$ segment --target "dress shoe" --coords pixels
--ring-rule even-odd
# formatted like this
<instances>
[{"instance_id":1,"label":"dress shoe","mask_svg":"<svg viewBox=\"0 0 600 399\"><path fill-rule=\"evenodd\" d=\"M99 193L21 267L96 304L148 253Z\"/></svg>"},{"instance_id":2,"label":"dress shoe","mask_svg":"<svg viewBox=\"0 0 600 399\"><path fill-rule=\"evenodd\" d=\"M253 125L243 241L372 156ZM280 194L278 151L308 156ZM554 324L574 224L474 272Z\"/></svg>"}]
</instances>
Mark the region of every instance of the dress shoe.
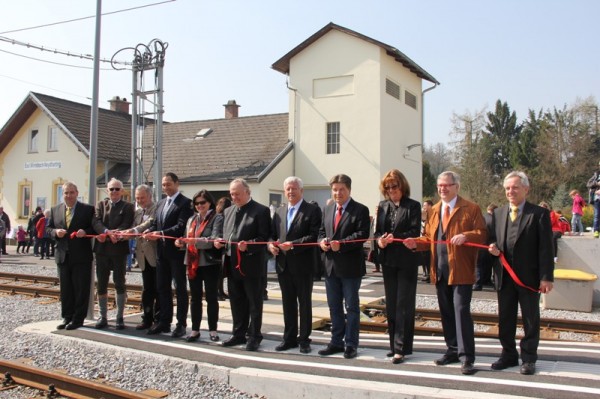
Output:
<instances>
[{"instance_id":1,"label":"dress shoe","mask_svg":"<svg viewBox=\"0 0 600 399\"><path fill-rule=\"evenodd\" d=\"M199 340L200 336L200 334L193 335L193 332L192 334L188 336L185 338L186 342L194 342Z\"/></svg>"},{"instance_id":2,"label":"dress shoe","mask_svg":"<svg viewBox=\"0 0 600 399\"><path fill-rule=\"evenodd\" d=\"M245 346L246 351L257 351L259 347L261 340L255 339L250 339L247 341L246 348Z\"/></svg>"},{"instance_id":3,"label":"dress shoe","mask_svg":"<svg viewBox=\"0 0 600 399\"><path fill-rule=\"evenodd\" d=\"M390 358L394 356L394 352L391 351L387 353L386 356L386 357Z\"/></svg>"},{"instance_id":4,"label":"dress shoe","mask_svg":"<svg viewBox=\"0 0 600 399\"><path fill-rule=\"evenodd\" d=\"M150 328L147 332L148 335L153 335L170 332L170 326L160 324L156 324Z\"/></svg>"},{"instance_id":5,"label":"dress shoe","mask_svg":"<svg viewBox=\"0 0 600 399\"><path fill-rule=\"evenodd\" d=\"M357 352L356 348L349 346L348 345L345 349L343 357L347 359L352 359L356 357L357 356Z\"/></svg>"},{"instance_id":6,"label":"dress shoe","mask_svg":"<svg viewBox=\"0 0 600 399\"><path fill-rule=\"evenodd\" d=\"M218 335L219 334L213 333L211 331L210 336L210 340L213 342L218 342L220 339Z\"/></svg>"},{"instance_id":7,"label":"dress shoe","mask_svg":"<svg viewBox=\"0 0 600 399\"><path fill-rule=\"evenodd\" d=\"M79 328L83 326L83 323L74 322L70 322L70 323L66 325L65 329L68 330L74 330Z\"/></svg>"},{"instance_id":8,"label":"dress shoe","mask_svg":"<svg viewBox=\"0 0 600 399\"><path fill-rule=\"evenodd\" d=\"M403 363L404 359L404 355L394 355L392 358L392 364L398 364Z\"/></svg>"},{"instance_id":9,"label":"dress shoe","mask_svg":"<svg viewBox=\"0 0 600 399\"><path fill-rule=\"evenodd\" d=\"M98 329L102 329L108 326L108 323L106 318L104 317L99 317L95 325L95 328Z\"/></svg>"},{"instance_id":10,"label":"dress shoe","mask_svg":"<svg viewBox=\"0 0 600 399\"><path fill-rule=\"evenodd\" d=\"M520 368L520 374L525 375L531 375L535 374L535 363L533 362L523 362Z\"/></svg>"},{"instance_id":11,"label":"dress shoe","mask_svg":"<svg viewBox=\"0 0 600 399\"><path fill-rule=\"evenodd\" d=\"M311 352L312 350L311 345L308 343L300 343L300 353L307 354Z\"/></svg>"},{"instance_id":12,"label":"dress shoe","mask_svg":"<svg viewBox=\"0 0 600 399\"><path fill-rule=\"evenodd\" d=\"M298 346L297 342L296 344L289 343L284 341L275 348L276 351L286 351L286 350L298 347Z\"/></svg>"},{"instance_id":13,"label":"dress shoe","mask_svg":"<svg viewBox=\"0 0 600 399\"><path fill-rule=\"evenodd\" d=\"M125 326L123 318L118 318L115 325L116 330L121 330L125 329Z\"/></svg>"},{"instance_id":14,"label":"dress shoe","mask_svg":"<svg viewBox=\"0 0 600 399\"><path fill-rule=\"evenodd\" d=\"M474 374L476 370L472 361L464 361L461 366L461 373L464 375L470 375Z\"/></svg>"},{"instance_id":15,"label":"dress shoe","mask_svg":"<svg viewBox=\"0 0 600 399\"><path fill-rule=\"evenodd\" d=\"M138 330L144 330L148 329L152 327L153 326L149 323L148 323L143 322L137 325L136 325L135 329Z\"/></svg>"},{"instance_id":16,"label":"dress shoe","mask_svg":"<svg viewBox=\"0 0 600 399\"><path fill-rule=\"evenodd\" d=\"M512 367L518 366L518 360L516 359L512 360L503 358L499 358L496 362L492 363L491 368L493 370L503 370L507 368Z\"/></svg>"},{"instance_id":17,"label":"dress shoe","mask_svg":"<svg viewBox=\"0 0 600 399\"><path fill-rule=\"evenodd\" d=\"M239 345L246 344L247 340L245 338L241 338L233 336L227 340L222 342L222 346L227 347L235 346Z\"/></svg>"},{"instance_id":18,"label":"dress shoe","mask_svg":"<svg viewBox=\"0 0 600 399\"><path fill-rule=\"evenodd\" d=\"M176 338L178 338L184 336L186 333L186 327L179 325L178 324L173 332L172 331L171 337Z\"/></svg>"},{"instance_id":19,"label":"dress shoe","mask_svg":"<svg viewBox=\"0 0 600 399\"><path fill-rule=\"evenodd\" d=\"M322 356L327 356L335 354L344 352L344 348L342 347L334 346L330 344L326 347L327 348L318 351L318 354Z\"/></svg>"},{"instance_id":20,"label":"dress shoe","mask_svg":"<svg viewBox=\"0 0 600 399\"><path fill-rule=\"evenodd\" d=\"M458 363L459 359L457 354L445 354L445 355L438 359L433 362L438 366L442 366L454 363Z\"/></svg>"},{"instance_id":21,"label":"dress shoe","mask_svg":"<svg viewBox=\"0 0 600 399\"><path fill-rule=\"evenodd\" d=\"M70 322L71 321L67 319L63 319L62 321L56 328L59 330L65 329L65 328Z\"/></svg>"}]
</instances>

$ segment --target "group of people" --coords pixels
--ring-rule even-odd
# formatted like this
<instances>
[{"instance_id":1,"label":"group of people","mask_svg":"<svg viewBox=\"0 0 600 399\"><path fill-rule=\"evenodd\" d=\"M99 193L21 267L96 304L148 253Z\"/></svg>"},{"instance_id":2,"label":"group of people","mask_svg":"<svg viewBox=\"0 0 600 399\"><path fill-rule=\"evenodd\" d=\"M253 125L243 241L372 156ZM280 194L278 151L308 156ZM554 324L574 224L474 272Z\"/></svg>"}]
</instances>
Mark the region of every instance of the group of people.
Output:
<instances>
[{"instance_id":1,"label":"group of people","mask_svg":"<svg viewBox=\"0 0 600 399\"><path fill-rule=\"evenodd\" d=\"M123 200L123 184L114 178L107 183L109 197L93 207L77 201L77 187L72 183L63 184L63 203L51 209L47 233L57 241L56 258L61 278L62 323L57 328L76 329L83 324L88 307L92 253L91 237L95 237L99 309L96 328L107 327L107 284L112 271L116 292L117 315L115 328L124 329L123 309L126 298L124 285L128 238L137 240L136 253L143 277L143 317L137 328L155 334L170 332L173 319L172 281L176 292L176 324L171 337L186 336L188 307L192 318L191 333L184 338L190 342L200 339L203 296L206 300L210 341L220 341L217 333L219 284L226 275L233 322L231 336L221 344L226 347L244 345L247 351L257 351L263 338L261 331L268 253L275 257L277 277L281 288L284 323L283 340L276 348L277 352L299 347L301 353L311 353L312 295L314 277L323 272L331 321L331 339L318 353L323 357L341 352L347 360L358 356L360 315L359 290L367 268L362 245L370 239L369 208L351 198L352 179L343 173L330 178L331 200L323 209L304 199L303 180L292 175L282 183L287 202L271 216L269 208L252 199L250 187L244 179L234 179L228 187L232 206L225 207L204 189L189 199L179 191L179 178L172 172L162 178L163 199L153 205L150 186L140 185L135 192L137 207ZM460 176L448 170L437 177L437 189L441 200L427 211L425 221L420 203L410 198L410 185L400 170L392 169L382 179L378 188L385 199L378 204L373 237L378 249L385 290L391 363L398 364L413 352L414 323L418 266L423 263L420 252L429 254L428 275L436 288L447 350L436 362L437 366L460 362L463 374L474 374L475 345L470 306L479 251L483 249L493 256L503 254L516 275L516 280L501 267L496 269L502 355L491 367L496 370L519 365L515 341L517 308L520 304L525 332L521 342L522 374L534 374L539 338L539 295L553 289L552 235L549 212L526 201L530 181L523 172L512 172L503 179L508 205L499 207L489 215L493 222L489 230L479 206L459 196ZM191 303L186 292L189 282Z\"/></svg>"}]
</instances>

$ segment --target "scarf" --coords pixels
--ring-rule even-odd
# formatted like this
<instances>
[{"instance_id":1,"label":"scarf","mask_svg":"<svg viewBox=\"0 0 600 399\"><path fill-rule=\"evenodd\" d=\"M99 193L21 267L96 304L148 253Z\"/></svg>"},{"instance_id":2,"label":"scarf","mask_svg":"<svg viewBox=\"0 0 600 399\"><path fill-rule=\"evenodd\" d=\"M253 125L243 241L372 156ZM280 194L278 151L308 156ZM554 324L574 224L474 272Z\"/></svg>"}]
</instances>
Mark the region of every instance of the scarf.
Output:
<instances>
[{"instance_id":1,"label":"scarf","mask_svg":"<svg viewBox=\"0 0 600 399\"><path fill-rule=\"evenodd\" d=\"M188 278L191 280L195 279L199 265L200 253L198 249L195 245L195 243L187 244L188 256ZM209 210L203 221L202 220L198 228L196 228L197 224L200 219L200 215L197 215L192 222L187 233L187 238L200 238L206 226L216 213L211 210Z\"/></svg>"}]
</instances>

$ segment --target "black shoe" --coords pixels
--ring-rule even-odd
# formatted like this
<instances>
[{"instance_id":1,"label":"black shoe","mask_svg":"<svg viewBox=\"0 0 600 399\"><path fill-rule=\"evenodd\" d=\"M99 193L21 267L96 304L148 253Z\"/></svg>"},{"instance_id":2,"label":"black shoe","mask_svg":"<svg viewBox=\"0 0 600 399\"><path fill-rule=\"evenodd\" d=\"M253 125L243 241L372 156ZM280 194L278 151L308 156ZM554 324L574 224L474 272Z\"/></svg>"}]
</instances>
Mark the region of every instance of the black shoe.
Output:
<instances>
[{"instance_id":1,"label":"black shoe","mask_svg":"<svg viewBox=\"0 0 600 399\"><path fill-rule=\"evenodd\" d=\"M178 338L184 336L186 333L186 327L179 325L178 324L173 332L172 331L171 337L176 338Z\"/></svg>"},{"instance_id":2,"label":"black shoe","mask_svg":"<svg viewBox=\"0 0 600 399\"><path fill-rule=\"evenodd\" d=\"M245 347L246 351L257 351L259 347L260 343L260 340L253 339L249 339Z\"/></svg>"},{"instance_id":3,"label":"black shoe","mask_svg":"<svg viewBox=\"0 0 600 399\"><path fill-rule=\"evenodd\" d=\"M520 368L520 374L525 375L531 375L535 374L535 368L536 370L535 363L533 362L523 362Z\"/></svg>"},{"instance_id":4,"label":"black shoe","mask_svg":"<svg viewBox=\"0 0 600 399\"><path fill-rule=\"evenodd\" d=\"M143 322L137 325L136 325L135 329L138 330L145 330L150 328L153 326L149 323Z\"/></svg>"},{"instance_id":5,"label":"black shoe","mask_svg":"<svg viewBox=\"0 0 600 399\"><path fill-rule=\"evenodd\" d=\"M444 356L434 361L435 365L442 366L454 363L458 363L460 361L457 354L445 354Z\"/></svg>"},{"instance_id":6,"label":"black shoe","mask_svg":"<svg viewBox=\"0 0 600 399\"><path fill-rule=\"evenodd\" d=\"M239 345L246 344L247 340L245 338L241 338L233 336L227 340L222 342L222 346L227 347L235 346Z\"/></svg>"},{"instance_id":7,"label":"black shoe","mask_svg":"<svg viewBox=\"0 0 600 399\"><path fill-rule=\"evenodd\" d=\"M65 329L65 328L71 321L68 319L63 319L62 321L56 328L59 330Z\"/></svg>"},{"instance_id":8,"label":"black shoe","mask_svg":"<svg viewBox=\"0 0 600 399\"><path fill-rule=\"evenodd\" d=\"M218 342L220 339L220 337L216 334L214 334L209 335L211 341L214 342Z\"/></svg>"},{"instance_id":9,"label":"black shoe","mask_svg":"<svg viewBox=\"0 0 600 399\"><path fill-rule=\"evenodd\" d=\"M116 330L121 330L125 329L125 326L123 318L119 318L118 320L117 318L116 324L115 326Z\"/></svg>"},{"instance_id":10,"label":"black shoe","mask_svg":"<svg viewBox=\"0 0 600 399\"><path fill-rule=\"evenodd\" d=\"M461 373L464 375L473 375L475 372L476 371L474 365L472 361L466 361L462 363L461 368Z\"/></svg>"},{"instance_id":11,"label":"black shoe","mask_svg":"<svg viewBox=\"0 0 600 399\"><path fill-rule=\"evenodd\" d=\"M307 354L311 352L312 350L311 345L308 343L300 343L300 353Z\"/></svg>"},{"instance_id":12,"label":"black shoe","mask_svg":"<svg viewBox=\"0 0 600 399\"><path fill-rule=\"evenodd\" d=\"M475 291L482 291L482 286L480 285L473 285L472 290Z\"/></svg>"},{"instance_id":13,"label":"black shoe","mask_svg":"<svg viewBox=\"0 0 600 399\"><path fill-rule=\"evenodd\" d=\"M394 352L392 351L391 351L387 353L386 356L386 357L390 358L394 356Z\"/></svg>"},{"instance_id":14,"label":"black shoe","mask_svg":"<svg viewBox=\"0 0 600 399\"><path fill-rule=\"evenodd\" d=\"M397 355L392 357L392 364L398 364L403 363L404 359L404 356L402 355Z\"/></svg>"},{"instance_id":15,"label":"black shoe","mask_svg":"<svg viewBox=\"0 0 600 399\"><path fill-rule=\"evenodd\" d=\"M77 322L70 322L70 323L66 325L65 329L68 330L74 330L79 328L83 326L83 323Z\"/></svg>"},{"instance_id":16,"label":"black shoe","mask_svg":"<svg viewBox=\"0 0 600 399\"><path fill-rule=\"evenodd\" d=\"M148 330L147 333L149 335L153 335L170 332L170 326L159 324L157 323Z\"/></svg>"},{"instance_id":17,"label":"black shoe","mask_svg":"<svg viewBox=\"0 0 600 399\"><path fill-rule=\"evenodd\" d=\"M286 350L298 347L298 346L297 342L296 344L289 343L284 341L275 348L276 351L286 351Z\"/></svg>"},{"instance_id":18,"label":"black shoe","mask_svg":"<svg viewBox=\"0 0 600 399\"><path fill-rule=\"evenodd\" d=\"M507 368L512 367L518 366L518 360L516 359L512 360L503 358L501 356L496 362L492 363L491 368L493 370L503 370Z\"/></svg>"},{"instance_id":19,"label":"black shoe","mask_svg":"<svg viewBox=\"0 0 600 399\"><path fill-rule=\"evenodd\" d=\"M355 358L357 356L357 352L356 348L349 346L345 348L344 354L344 358L349 359Z\"/></svg>"},{"instance_id":20,"label":"black shoe","mask_svg":"<svg viewBox=\"0 0 600 399\"><path fill-rule=\"evenodd\" d=\"M199 332L197 335L190 335L185 338L186 342L194 342L199 340L200 336Z\"/></svg>"},{"instance_id":21,"label":"black shoe","mask_svg":"<svg viewBox=\"0 0 600 399\"><path fill-rule=\"evenodd\" d=\"M99 317L95 325L95 328L98 329L102 329L108 326L108 323L106 318L104 317Z\"/></svg>"},{"instance_id":22,"label":"black shoe","mask_svg":"<svg viewBox=\"0 0 600 399\"><path fill-rule=\"evenodd\" d=\"M326 348L319 351L318 352L319 355L323 356L327 356L335 354L344 352L344 348L342 347L332 346L334 345L329 344Z\"/></svg>"}]
</instances>

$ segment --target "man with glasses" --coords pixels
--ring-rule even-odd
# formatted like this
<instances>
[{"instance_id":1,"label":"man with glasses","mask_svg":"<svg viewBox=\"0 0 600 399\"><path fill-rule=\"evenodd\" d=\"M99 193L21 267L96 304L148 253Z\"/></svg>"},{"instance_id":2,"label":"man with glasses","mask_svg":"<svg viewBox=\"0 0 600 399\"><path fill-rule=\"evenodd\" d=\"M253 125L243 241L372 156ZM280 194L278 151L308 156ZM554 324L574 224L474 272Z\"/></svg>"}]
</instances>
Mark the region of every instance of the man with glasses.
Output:
<instances>
[{"instance_id":1,"label":"man with glasses","mask_svg":"<svg viewBox=\"0 0 600 399\"><path fill-rule=\"evenodd\" d=\"M121 330L125 328L123 316L126 299L125 281L126 267L126 260L129 253L129 242L120 238L119 232L129 229L133 222L135 210L133 204L122 199L124 193L123 184L120 180L113 178L107 184L108 198L97 203L93 225L95 231L98 235L95 241L97 290L99 309L100 314L95 326L98 330L108 326L107 316L108 302L108 282L112 270L116 294L117 315L116 320L116 329Z\"/></svg>"},{"instance_id":2,"label":"man with glasses","mask_svg":"<svg viewBox=\"0 0 600 399\"><path fill-rule=\"evenodd\" d=\"M467 375L474 374L475 349L474 328L470 310L472 287L475 282L475 271L478 249L474 247L464 246L465 242L484 244L487 238L487 228L479 206L458 196L460 185L460 177L456 172L444 171L437 177L437 190L441 199L431 210L431 214L425 225L424 235L416 239L406 239L404 243L408 248L420 251L430 250L431 254L431 280L435 283L442 322L444 337L447 347L446 353L434 363L441 366L453 363L462 362L461 372Z\"/></svg>"}]
</instances>

